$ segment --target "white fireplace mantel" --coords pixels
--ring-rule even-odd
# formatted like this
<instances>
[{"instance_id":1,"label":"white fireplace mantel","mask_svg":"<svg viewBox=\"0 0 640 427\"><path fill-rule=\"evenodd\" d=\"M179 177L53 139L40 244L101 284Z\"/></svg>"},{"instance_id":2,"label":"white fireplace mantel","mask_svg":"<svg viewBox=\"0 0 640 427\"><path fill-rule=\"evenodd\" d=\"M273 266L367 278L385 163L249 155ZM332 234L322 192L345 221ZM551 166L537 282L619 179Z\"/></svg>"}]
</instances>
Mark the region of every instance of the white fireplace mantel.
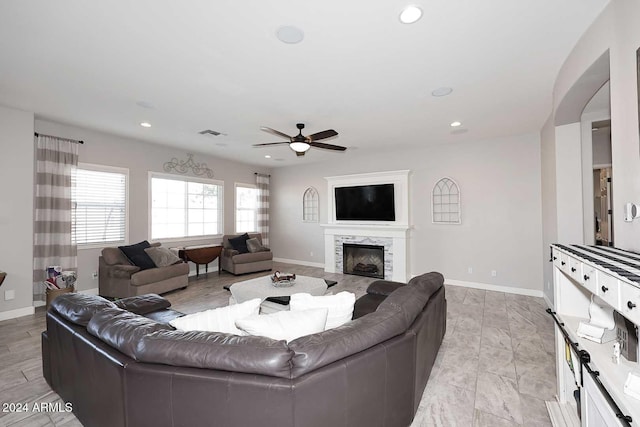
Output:
<instances>
[{"instance_id":1,"label":"white fireplace mantel","mask_svg":"<svg viewBox=\"0 0 640 427\"><path fill-rule=\"evenodd\" d=\"M337 270L337 265L341 265L342 260L338 259L336 254L342 252L336 249L336 245L341 245L340 241L346 238L357 242L363 240L367 241L379 239L388 253L392 254L391 276L384 279L402 282L407 282L410 277L408 251L410 226L390 225L339 224L323 224L325 239L325 271L331 273L343 273Z\"/></svg>"},{"instance_id":2,"label":"white fireplace mantel","mask_svg":"<svg viewBox=\"0 0 640 427\"><path fill-rule=\"evenodd\" d=\"M405 282L410 278L408 251L410 226L409 210L409 170L398 170L369 173L326 177L328 188L328 224L323 224L325 239L325 271L332 273L342 273L342 259L338 259L342 253L342 243L376 244L385 247L385 280ZM395 221L385 221L365 223L352 221L336 221L335 209L333 195L336 187L383 184L394 184L395 198L395 209L396 217Z\"/></svg>"}]
</instances>

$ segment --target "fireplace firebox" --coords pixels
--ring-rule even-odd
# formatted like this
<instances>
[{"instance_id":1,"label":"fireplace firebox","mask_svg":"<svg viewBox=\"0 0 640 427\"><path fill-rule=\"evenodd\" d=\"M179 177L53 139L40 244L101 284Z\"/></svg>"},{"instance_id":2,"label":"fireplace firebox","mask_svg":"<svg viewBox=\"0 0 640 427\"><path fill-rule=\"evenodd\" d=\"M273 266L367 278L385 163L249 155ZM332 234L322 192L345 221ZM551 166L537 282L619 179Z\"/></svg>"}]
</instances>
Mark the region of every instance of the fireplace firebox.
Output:
<instances>
[{"instance_id":1,"label":"fireplace firebox","mask_svg":"<svg viewBox=\"0 0 640 427\"><path fill-rule=\"evenodd\" d=\"M343 274L349 274L384 279L384 272L385 268L384 257L384 246L373 245L351 244L343 243Z\"/></svg>"}]
</instances>

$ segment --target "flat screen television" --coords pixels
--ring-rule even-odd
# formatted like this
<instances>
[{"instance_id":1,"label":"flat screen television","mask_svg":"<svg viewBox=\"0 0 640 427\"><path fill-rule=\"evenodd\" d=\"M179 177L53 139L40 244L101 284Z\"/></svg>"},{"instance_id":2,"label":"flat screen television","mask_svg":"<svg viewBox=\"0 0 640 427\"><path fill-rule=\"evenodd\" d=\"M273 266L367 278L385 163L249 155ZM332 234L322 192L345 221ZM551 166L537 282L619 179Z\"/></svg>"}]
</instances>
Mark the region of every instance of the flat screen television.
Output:
<instances>
[{"instance_id":1,"label":"flat screen television","mask_svg":"<svg viewBox=\"0 0 640 427\"><path fill-rule=\"evenodd\" d=\"M335 187L335 198L336 220L378 221L395 221L395 213L394 184L382 184L378 185L371 185L344 187Z\"/></svg>"}]
</instances>

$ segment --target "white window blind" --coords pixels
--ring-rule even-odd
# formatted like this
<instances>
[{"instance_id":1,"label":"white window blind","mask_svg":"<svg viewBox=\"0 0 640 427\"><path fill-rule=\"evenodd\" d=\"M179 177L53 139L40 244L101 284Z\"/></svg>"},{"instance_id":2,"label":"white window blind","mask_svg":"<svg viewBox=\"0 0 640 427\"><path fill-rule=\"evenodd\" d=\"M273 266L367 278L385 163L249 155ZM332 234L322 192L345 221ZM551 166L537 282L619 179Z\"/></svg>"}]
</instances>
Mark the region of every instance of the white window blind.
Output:
<instances>
[{"instance_id":1,"label":"white window blind","mask_svg":"<svg viewBox=\"0 0 640 427\"><path fill-rule=\"evenodd\" d=\"M197 180L193 178L174 177L169 175L159 174L151 174L151 239L172 238L183 238L220 235L222 228L223 188L222 182L211 180Z\"/></svg>"},{"instance_id":2,"label":"white window blind","mask_svg":"<svg viewBox=\"0 0 640 427\"><path fill-rule=\"evenodd\" d=\"M254 186L246 184L236 184L236 233L249 232L257 232L257 216L258 194L258 189Z\"/></svg>"},{"instance_id":3,"label":"white window blind","mask_svg":"<svg viewBox=\"0 0 640 427\"><path fill-rule=\"evenodd\" d=\"M79 246L85 246L111 244L125 244L127 237L127 191L128 169L82 164L72 172L72 241Z\"/></svg>"}]
</instances>

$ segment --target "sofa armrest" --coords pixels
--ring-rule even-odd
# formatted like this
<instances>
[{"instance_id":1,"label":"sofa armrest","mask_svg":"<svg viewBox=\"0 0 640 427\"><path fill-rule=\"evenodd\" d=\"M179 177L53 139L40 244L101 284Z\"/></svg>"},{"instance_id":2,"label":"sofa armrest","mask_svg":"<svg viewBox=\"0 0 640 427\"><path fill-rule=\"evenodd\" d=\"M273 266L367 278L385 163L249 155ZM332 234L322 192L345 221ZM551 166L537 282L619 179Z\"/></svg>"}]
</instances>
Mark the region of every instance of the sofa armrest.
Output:
<instances>
[{"instance_id":1,"label":"sofa armrest","mask_svg":"<svg viewBox=\"0 0 640 427\"><path fill-rule=\"evenodd\" d=\"M367 294L383 296L388 296L400 287L407 285L401 282L390 281L384 280L377 280L369 285L367 289Z\"/></svg>"},{"instance_id":2,"label":"sofa armrest","mask_svg":"<svg viewBox=\"0 0 640 427\"><path fill-rule=\"evenodd\" d=\"M231 257L239 254L239 251L238 251L234 249L223 248L221 256L230 258Z\"/></svg>"},{"instance_id":3,"label":"sofa armrest","mask_svg":"<svg viewBox=\"0 0 640 427\"><path fill-rule=\"evenodd\" d=\"M131 276L137 272L140 271L140 267L132 265L113 265L109 266L105 266L108 272L109 277L113 278L124 279L130 279Z\"/></svg>"}]
</instances>

